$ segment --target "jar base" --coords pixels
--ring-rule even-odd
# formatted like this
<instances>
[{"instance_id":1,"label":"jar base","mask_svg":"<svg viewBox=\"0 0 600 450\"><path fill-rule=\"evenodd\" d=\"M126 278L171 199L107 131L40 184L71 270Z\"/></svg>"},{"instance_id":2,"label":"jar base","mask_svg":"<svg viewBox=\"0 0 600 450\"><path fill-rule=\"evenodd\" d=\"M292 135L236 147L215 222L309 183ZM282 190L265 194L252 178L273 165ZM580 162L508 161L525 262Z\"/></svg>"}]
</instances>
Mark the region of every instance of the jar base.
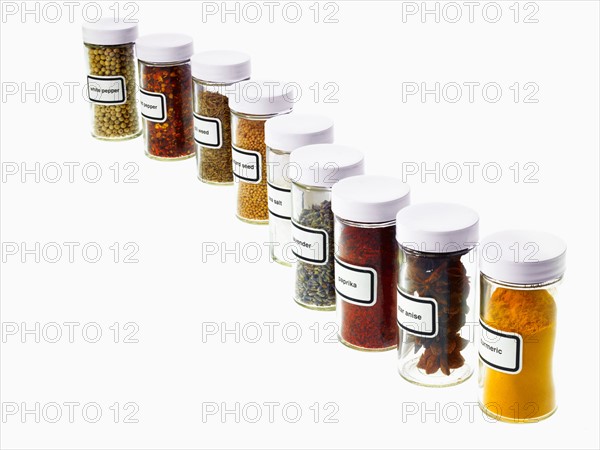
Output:
<instances>
[{"instance_id":1,"label":"jar base","mask_svg":"<svg viewBox=\"0 0 600 450\"><path fill-rule=\"evenodd\" d=\"M171 157L163 157L152 155L146 152L146 156L151 159L159 161L171 162L172 161L180 161L189 159L195 156L195 154L194 153L187 155L182 155L184 156L169 158Z\"/></svg>"},{"instance_id":2,"label":"jar base","mask_svg":"<svg viewBox=\"0 0 600 450\"><path fill-rule=\"evenodd\" d=\"M214 181L203 179L202 177L198 176L199 181L206 184L218 186L230 186L234 184L234 182L233 181L221 182Z\"/></svg>"},{"instance_id":3,"label":"jar base","mask_svg":"<svg viewBox=\"0 0 600 450\"><path fill-rule=\"evenodd\" d=\"M347 347L352 349L354 350L366 352L384 352L392 350L397 348L397 345L393 345L388 347L380 348L371 348L358 346L350 343L342 338L341 335L338 335L338 339L340 343L341 343Z\"/></svg>"},{"instance_id":4,"label":"jar base","mask_svg":"<svg viewBox=\"0 0 600 450\"><path fill-rule=\"evenodd\" d=\"M317 311L335 311L336 309L335 303L334 305L326 306L321 306L309 304L304 303L294 298L294 301L299 305L307 309Z\"/></svg>"},{"instance_id":5,"label":"jar base","mask_svg":"<svg viewBox=\"0 0 600 450\"><path fill-rule=\"evenodd\" d=\"M138 138L142 135L143 131L141 128L139 131L134 134L125 136L115 137L106 137L94 134L92 131L91 136L96 139L101 141L112 142L126 141Z\"/></svg>"},{"instance_id":6,"label":"jar base","mask_svg":"<svg viewBox=\"0 0 600 450\"><path fill-rule=\"evenodd\" d=\"M265 219L253 219L245 218L236 213L236 217L241 221L245 223L256 225L268 225L268 219L264 220Z\"/></svg>"},{"instance_id":7,"label":"jar base","mask_svg":"<svg viewBox=\"0 0 600 450\"><path fill-rule=\"evenodd\" d=\"M499 414L493 412L480 402L479 401L479 406L483 413L489 417L497 421L508 423L522 424L535 423L539 422L548 418L552 416L557 410L557 406L554 407L554 409L544 415L538 417L532 418L515 419L508 416L503 416Z\"/></svg>"},{"instance_id":8,"label":"jar base","mask_svg":"<svg viewBox=\"0 0 600 450\"><path fill-rule=\"evenodd\" d=\"M466 363L461 367L453 370L449 376L445 375L439 371L433 374L428 375L421 369L417 367L419 358L414 358L404 363L398 370L401 377L410 382L417 385L427 387L436 387L441 388L459 385L469 379L473 373L473 368Z\"/></svg>"}]
</instances>

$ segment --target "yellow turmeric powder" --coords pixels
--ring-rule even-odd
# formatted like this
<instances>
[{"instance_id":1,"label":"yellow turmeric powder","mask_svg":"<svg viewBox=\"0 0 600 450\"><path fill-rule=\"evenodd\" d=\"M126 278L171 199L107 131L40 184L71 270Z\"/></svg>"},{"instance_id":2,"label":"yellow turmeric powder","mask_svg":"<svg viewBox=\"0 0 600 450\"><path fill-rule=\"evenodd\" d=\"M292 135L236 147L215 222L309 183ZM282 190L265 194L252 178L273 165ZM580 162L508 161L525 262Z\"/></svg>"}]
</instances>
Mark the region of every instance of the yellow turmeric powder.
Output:
<instances>
[{"instance_id":1,"label":"yellow turmeric powder","mask_svg":"<svg viewBox=\"0 0 600 450\"><path fill-rule=\"evenodd\" d=\"M498 330L520 334L523 340L521 372L514 374L501 372L485 365L481 367L483 394L482 400L484 411L497 419L514 422L525 422L536 421L554 413L556 406L552 368L552 361L556 327L556 306L554 297L545 289L529 290L518 290L498 287L482 307L481 315L484 322Z\"/></svg>"}]
</instances>

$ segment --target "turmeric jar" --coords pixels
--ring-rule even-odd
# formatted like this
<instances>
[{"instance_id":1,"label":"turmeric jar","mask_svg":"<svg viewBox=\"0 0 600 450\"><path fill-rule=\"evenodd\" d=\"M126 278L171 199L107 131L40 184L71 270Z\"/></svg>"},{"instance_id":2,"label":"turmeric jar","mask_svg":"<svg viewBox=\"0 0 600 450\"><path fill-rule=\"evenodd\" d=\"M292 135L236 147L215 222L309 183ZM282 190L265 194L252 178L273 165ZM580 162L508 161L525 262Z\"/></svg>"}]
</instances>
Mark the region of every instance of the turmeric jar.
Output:
<instances>
[{"instance_id":1,"label":"turmeric jar","mask_svg":"<svg viewBox=\"0 0 600 450\"><path fill-rule=\"evenodd\" d=\"M481 281L479 352L479 370L480 406L484 412L495 419L510 422L536 422L552 415L557 410L553 377L553 352L555 339L557 310L556 303L557 289L565 270L566 244L560 239L548 233L514 230L501 232L492 235L482 242L480 257Z\"/></svg>"}]
</instances>

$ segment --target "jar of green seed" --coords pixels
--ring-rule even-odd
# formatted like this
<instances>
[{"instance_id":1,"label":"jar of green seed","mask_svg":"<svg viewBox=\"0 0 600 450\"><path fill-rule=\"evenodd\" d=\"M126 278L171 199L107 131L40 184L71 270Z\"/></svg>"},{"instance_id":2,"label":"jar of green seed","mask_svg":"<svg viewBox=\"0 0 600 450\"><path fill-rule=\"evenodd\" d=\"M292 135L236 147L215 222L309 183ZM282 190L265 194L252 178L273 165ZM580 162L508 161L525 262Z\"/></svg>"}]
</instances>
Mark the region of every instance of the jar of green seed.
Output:
<instances>
[{"instance_id":1,"label":"jar of green seed","mask_svg":"<svg viewBox=\"0 0 600 450\"><path fill-rule=\"evenodd\" d=\"M105 140L122 140L134 138L140 135L142 131L137 109L136 63L134 49L134 44L138 34L138 27L136 23L125 23L106 18L93 23L85 23L83 27L83 37L85 49L85 58L87 62L87 93L92 115L92 136Z\"/></svg>"}]
</instances>

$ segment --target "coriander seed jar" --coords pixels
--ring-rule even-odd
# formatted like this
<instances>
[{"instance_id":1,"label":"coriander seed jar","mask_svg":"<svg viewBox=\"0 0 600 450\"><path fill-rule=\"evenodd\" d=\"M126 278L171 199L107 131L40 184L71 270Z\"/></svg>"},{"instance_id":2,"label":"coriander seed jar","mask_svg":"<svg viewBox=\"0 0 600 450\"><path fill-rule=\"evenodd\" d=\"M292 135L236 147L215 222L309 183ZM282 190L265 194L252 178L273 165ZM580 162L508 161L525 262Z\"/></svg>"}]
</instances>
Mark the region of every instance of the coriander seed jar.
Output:
<instances>
[{"instance_id":1,"label":"coriander seed jar","mask_svg":"<svg viewBox=\"0 0 600 450\"><path fill-rule=\"evenodd\" d=\"M134 23L116 22L112 19L105 18L93 23L87 23L83 25L83 37L87 67L87 94L91 112L91 132L93 137L104 140L124 140L137 137L142 133L137 108L137 73L134 49L138 33L138 26Z\"/></svg>"},{"instance_id":2,"label":"coriander seed jar","mask_svg":"<svg viewBox=\"0 0 600 450\"><path fill-rule=\"evenodd\" d=\"M399 328L398 351L399 374L410 382L424 386L439 387L451 386L464 382L472 375L474 354L472 318L472 313L476 291L477 262L475 249L478 241L479 218L476 212L464 206L447 203L427 203L405 207L396 216L396 235L399 246L399 266L397 309L397 319Z\"/></svg>"},{"instance_id":3,"label":"coriander seed jar","mask_svg":"<svg viewBox=\"0 0 600 450\"><path fill-rule=\"evenodd\" d=\"M341 179L364 174L364 157L362 152L350 147L332 144L317 144L298 148L290 154L290 170L296 172L292 177L292 251L295 258L294 267L295 276L294 299L300 305L310 309L323 310L334 310L336 305L334 274L334 250L333 215L331 207L331 188Z\"/></svg>"},{"instance_id":4,"label":"coriander seed jar","mask_svg":"<svg viewBox=\"0 0 600 450\"><path fill-rule=\"evenodd\" d=\"M382 351L397 348L398 328L396 314L397 303L398 251L396 240L396 214L410 203L410 188L399 179L385 176L362 175L343 179L332 187L332 209L334 214L335 258L335 287L339 326L339 341L352 348L365 351Z\"/></svg>"},{"instance_id":5,"label":"coriander seed jar","mask_svg":"<svg viewBox=\"0 0 600 450\"><path fill-rule=\"evenodd\" d=\"M292 112L294 98L293 93L287 90L280 83L267 81L246 81L236 85L235 92L230 95L229 103L232 115L232 164L234 179L237 186L237 217L242 221L253 224L267 224L269 220L266 167L265 124L267 120Z\"/></svg>"},{"instance_id":6,"label":"coriander seed jar","mask_svg":"<svg viewBox=\"0 0 600 450\"><path fill-rule=\"evenodd\" d=\"M228 96L234 84L249 79L251 71L251 63L250 56L244 53L235 51L220 50L218 51L208 51L196 54L192 58L192 72L194 88L194 137L196 145L196 155L198 178L205 183L221 185L233 184L231 138L231 116Z\"/></svg>"},{"instance_id":7,"label":"coriander seed jar","mask_svg":"<svg viewBox=\"0 0 600 450\"><path fill-rule=\"evenodd\" d=\"M556 409L555 391L553 377L553 354L556 331L557 307L556 303L559 286L564 274L566 265L566 245L561 239L549 233L523 230L509 230L496 233L486 238L482 243L480 249L481 288L478 349L479 353L479 404L484 412L495 419L510 422L536 422L552 415Z\"/></svg>"},{"instance_id":8,"label":"coriander seed jar","mask_svg":"<svg viewBox=\"0 0 600 450\"><path fill-rule=\"evenodd\" d=\"M276 117L267 121L265 128L265 141L267 149L267 174L270 247L271 259L283 265L290 266L293 259L291 253L291 181L289 177L290 155L294 149L312 144L333 143L334 137L334 124L332 119L322 116L309 114L293 113L292 114Z\"/></svg>"},{"instance_id":9,"label":"coriander seed jar","mask_svg":"<svg viewBox=\"0 0 600 450\"><path fill-rule=\"evenodd\" d=\"M179 160L193 157L195 153L193 115L192 80L190 59L193 53L193 41L191 37L180 34L154 34L140 37L135 44L139 63L140 81L140 104L146 148L145 152L148 157L159 160Z\"/></svg>"}]
</instances>

